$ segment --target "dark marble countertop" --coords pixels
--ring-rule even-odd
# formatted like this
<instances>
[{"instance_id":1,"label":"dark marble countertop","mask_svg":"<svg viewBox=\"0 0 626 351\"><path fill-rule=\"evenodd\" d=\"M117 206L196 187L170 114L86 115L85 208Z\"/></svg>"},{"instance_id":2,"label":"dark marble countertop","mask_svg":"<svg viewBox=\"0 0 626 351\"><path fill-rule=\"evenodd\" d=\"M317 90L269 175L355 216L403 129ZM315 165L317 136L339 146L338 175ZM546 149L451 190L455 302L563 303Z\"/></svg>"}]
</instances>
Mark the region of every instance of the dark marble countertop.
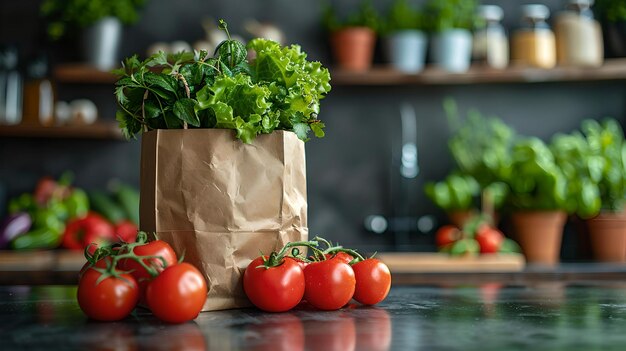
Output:
<instances>
[{"instance_id":1,"label":"dark marble countertop","mask_svg":"<svg viewBox=\"0 0 626 351\"><path fill-rule=\"evenodd\" d=\"M287 350L499 350L623 350L626 346L626 282L604 281L591 283L561 282L539 282L507 286L500 283L458 286L394 286L389 297L377 307L347 306L339 311L327 312L316 311L304 306L288 313L270 314L251 309L204 312L193 322L180 325L167 325L156 320L147 311L138 311L124 322L100 323L87 320L75 302L75 286L0 286L0 350L270 350L274 351Z\"/></svg>"}]
</instances>

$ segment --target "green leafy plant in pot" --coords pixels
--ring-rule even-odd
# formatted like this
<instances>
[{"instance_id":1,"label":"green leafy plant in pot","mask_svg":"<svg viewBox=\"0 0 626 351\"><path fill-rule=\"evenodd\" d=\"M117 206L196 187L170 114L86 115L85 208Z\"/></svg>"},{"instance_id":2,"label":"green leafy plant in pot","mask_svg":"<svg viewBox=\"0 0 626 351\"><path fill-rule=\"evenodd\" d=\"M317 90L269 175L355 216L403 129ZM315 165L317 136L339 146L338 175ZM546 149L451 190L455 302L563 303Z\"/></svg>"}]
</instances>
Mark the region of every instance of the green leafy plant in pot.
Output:
<instances>
[{"instance_id":1,"label":"green leafy plant in pot","mask_svg":"<svg viewBox=\"0 0 626 351\"><path fill-rule=\"evenodd\" d=\"M51 39L56 40L64 36L72 29L79 28L82 32L82 45L85 57L88 63L102 70L108 70L118 65L117 57L122 33L122 25L135 23L139 18L139 12L147 0L45 0L41 5L40 12L48 21L48 33Z\"/></svg>"},{"instance_id":2,"label":"green leafy plant in pot","mask_svg":"<svg viewBox=\"0 0 626 351\"><path fill-rule=\"evenodd\" d=\"M604 36L605 57L626 57L626 0L595 0L594 12L602 24Z\"/></svg>"},{"instance_id":3,"label":"green leafy plant in pot","mask_svg":"<svg viewBox=\"0 0 626 351\"><path fill-rule=\"evenodd\" d=\"M477 17L476 14L478 2L475 0L429 0L425 6L425 12L427 20L427 27L432 34L431 45L431 57L434 63L445 71L460 73L468 70L471 62L472 42L472 37L471 30L474 26Z\"/></svg>"},{"instance_id":4,"label":"green leafy plant in pot","mask_svg":"<svg viewBox=\"0 0 626 351\"><path fill-rule=\"evenodd\" d=\"M424 189L427 196L440 208L446 212L451 223L459 228L464 227L468 220L472 219L478 215L478 202L485 196L489 197L489 204L485 206L483 200L483 210L487 210L485 214L494 225L497 221L494 217L493 211L484 207L486 207L500 207L506 195L507 189L505 184L498 182L493 183L487 186L483 189L480 185L472 176L455 171L448 175L444 180L437 182L427 182Z\"/></svg>"},{"instance_id":5,"label":"green leafy plant in pot","mask_svg":"<svg viewBox=\"0 0 626 351\"><path fill-rule=\"evenodd\" d=\"M598 261L619 262L626 262L626 217L623 210L626 197L626 145L622 129L618 122L612 119L608 119L601 122L594 120L584 120L581 127L583 133L576 131L568 135L555 135L552 146L557 156L557 160L569 179L570 208L575 209L581 218L586 219L589 230L591 246L594 256Z\"/></svg>"},{"instance_id":6,"label":"green leafy plant in pot","mask_svg":"<svg viewBox=\"0 0 626 351\"><path fill-rule=\"evenodd\" d=\"M425 19L422 12L411 5L408 0L395 0L388 12L383 30L386 35L388 54L392 66L399 71L407 73L415 73L419 72L423 69L425 60L427 44L427 37L424 31L423 32Z\"/></svg>"},{"instance_id":7,"label":"green leafy plant in pot","mask_svg":"<svg viewBox=\"0 0 626 351\"><path fill-rule=\"evenodd\" d=\"M511 212L511 219L516 232L516 238L529 262L545 264L554 264L558 262L563 231L566 218L567 184L567 179L556 161L552 152L546 144L538 138L531 137L519 139L515 144L512 150L512 164L510 176L504 180L510 188L505 204Z\"/></svg>"},{"instance_id":8,"label":"green leafy plant in pot","mask_svg":"<svg viewBox=\"0 0 626 351\"><path fill-rule=\"evenodd\" d=\"M356 71L366 71L370 68L372 64L377 32L380 28L380 18L378 13L369 0L362 0L357 11L349 15L344 20L339 17L334 7L330 4L326 4L323 13L323 24L329 33L332 53L339 67L347 70Z\"/></svg>"}]
</instances>

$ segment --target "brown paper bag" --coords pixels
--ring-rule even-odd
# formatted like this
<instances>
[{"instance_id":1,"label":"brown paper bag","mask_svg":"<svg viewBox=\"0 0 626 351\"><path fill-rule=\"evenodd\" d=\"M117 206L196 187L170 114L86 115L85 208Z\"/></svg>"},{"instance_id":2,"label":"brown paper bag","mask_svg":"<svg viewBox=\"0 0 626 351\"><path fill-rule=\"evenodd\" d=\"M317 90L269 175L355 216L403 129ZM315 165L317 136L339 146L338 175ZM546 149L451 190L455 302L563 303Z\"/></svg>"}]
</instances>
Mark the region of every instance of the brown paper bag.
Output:
<instances>
[{"instance_id":1,"label":"brown paper bag","mask_svg":"<svg viewBox=\"0 0 626 351\"><path fill-rule=\"evenodd\" d=\"M178 255L185 254L185 260L199 268L207 280L208 294L203 310L216 310L250 306L242 286L242 274L249 262L261 253L268 254L290 241L306 240L308 234L304 143L292 132L278 131L257 137L253 144L246 144L235 138L233 131L220 129L191 129L187 130L157 130L144 133L142 137L140 225L141 230L157 233L158 237L171 245Z\"/></svg>"}]
</instances>

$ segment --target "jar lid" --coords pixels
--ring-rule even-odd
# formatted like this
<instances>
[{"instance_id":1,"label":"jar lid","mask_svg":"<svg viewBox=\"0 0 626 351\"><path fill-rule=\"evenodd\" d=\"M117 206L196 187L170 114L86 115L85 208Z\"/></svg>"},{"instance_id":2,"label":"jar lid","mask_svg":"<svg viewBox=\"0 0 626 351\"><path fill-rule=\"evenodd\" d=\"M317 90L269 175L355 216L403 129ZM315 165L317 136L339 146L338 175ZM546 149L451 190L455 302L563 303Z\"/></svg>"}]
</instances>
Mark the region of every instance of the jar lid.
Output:
<instances>
[{"instance_id":1,"label":"jar lid","mask_svg":"<svg viewBox=\"0 0 626 351\"><path fill-rule=\"evenodd\" d=\"M494 5L480 5L477 10L478 16L479 16L488 21L500 21L503 17L503 10L500 6Z\"/></svg>"},{"instance_id":2,"label":"jar lid","mask_svg":"<svg viewBox=\"0 0 626 351\"><path fill-rule=\"evenodd\" d=\"M568 1L569 5L575 5L588 8L589 7L591 7L594 3L596 1L592 0L570 0Z\"/></svg>"},{"instance_id":3,"label":"jar lid","mask_svg":"<svg viewBox=\"0 0 626 351\"><path fill-rule=\"evenodd\" d=\"M550 15L550 11L548 7L542 4L529 4L525 5L522 5L522 15L524 18L535 19L546 20Z\"/></svg>"}]
</instances>

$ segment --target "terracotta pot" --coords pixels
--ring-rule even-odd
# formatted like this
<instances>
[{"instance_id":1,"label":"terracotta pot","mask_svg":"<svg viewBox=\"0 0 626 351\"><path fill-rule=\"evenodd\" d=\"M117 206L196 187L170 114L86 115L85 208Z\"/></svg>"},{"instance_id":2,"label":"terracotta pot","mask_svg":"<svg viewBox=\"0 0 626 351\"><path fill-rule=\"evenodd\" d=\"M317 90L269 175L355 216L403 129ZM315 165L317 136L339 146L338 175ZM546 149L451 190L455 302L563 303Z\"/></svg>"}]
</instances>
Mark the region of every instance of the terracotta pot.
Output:
<instances>
[{"instance_id":1,"label":"terracotta pot","mask_svg":"<svg viewBox=\"0 0 626 351\"><path fill-rule=\"evenodd\" d=\"M566 213L561 211L525 211L513 213L511 219L516 232L516 237L528 262L553 265L559 262L560 250L564 224L566 219Z\"/></svg>"},{"instance_id":2,"label":"terracotta pot","mask_svg":"<svg viewBox=\"0 0 626 351\"><path fill-rule=\"evenodd\" d=\"M333 33L331 36L331 44L335 60L341 68L354 71L366 71L371 67L376 37L375 33L372 29L365 27L353 27L343 29Z\"/></svg>"},{"instance_id":3,"label":"terracotta pot","mask_svg":"<svg viewBox=\"0 0 626 351\"><path fill-rule=\"evenodd\" d=\"M602 213L596 217L586 221L589 229L591 247L595 260L605 262L626 262L626 216L622 213Z\"/></svg>"}]
</instances>

